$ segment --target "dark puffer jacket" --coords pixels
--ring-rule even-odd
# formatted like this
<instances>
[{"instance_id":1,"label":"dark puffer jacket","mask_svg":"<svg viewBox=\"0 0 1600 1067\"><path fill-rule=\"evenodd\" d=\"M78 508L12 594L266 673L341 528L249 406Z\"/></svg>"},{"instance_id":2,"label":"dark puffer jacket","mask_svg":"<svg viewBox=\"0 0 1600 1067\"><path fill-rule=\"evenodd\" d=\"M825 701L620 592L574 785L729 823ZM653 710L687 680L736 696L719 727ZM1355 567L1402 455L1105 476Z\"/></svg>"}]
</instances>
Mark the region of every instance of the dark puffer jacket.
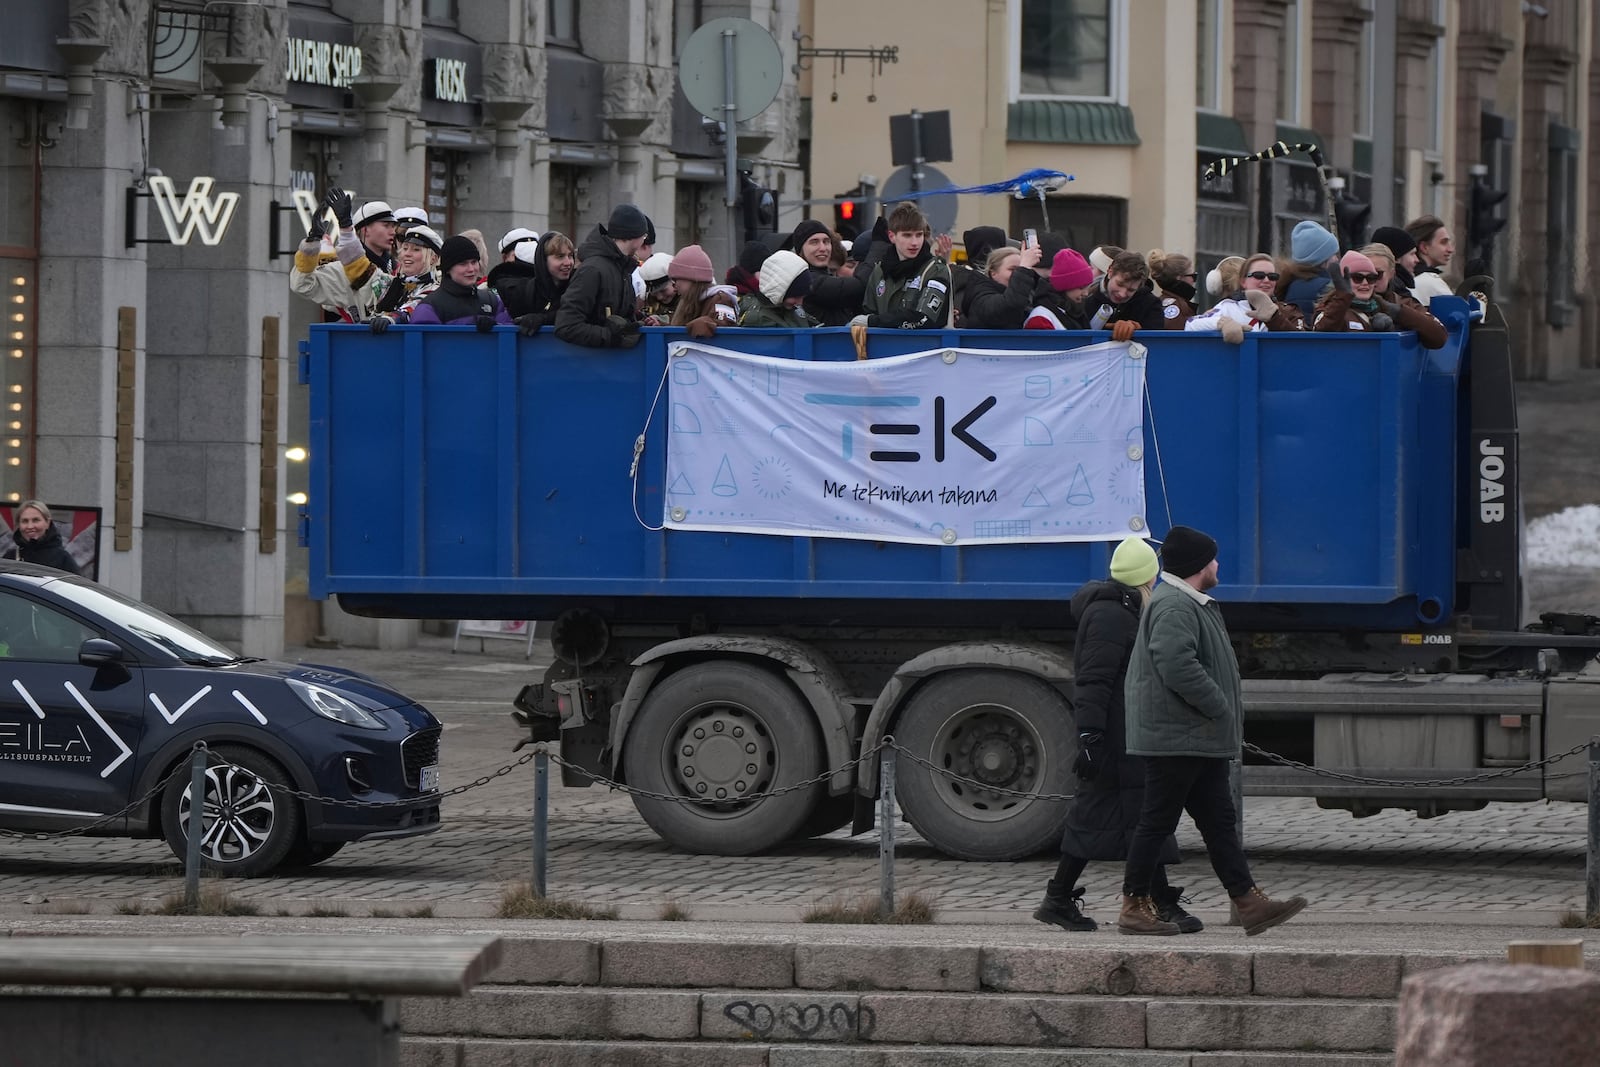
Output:
<instances>
[{"instance_id":1,"label":"dark puffer jacket","mask_svg":"<svg viewBox=\"0 0 1600 1067\"><path fill-rule=\"evenodd\" d=\"M636 298L631 279L636 263L605 234L604 226L596 226L580 245L576 254L581 263L572 275L555 317L555 333L559 338L572 344L599 348L620 346L622 337L606 323L609 317L630 323L635 319Z\"/></svg>"},{"instance_id":2,"label":"dark puffer jacket","mask_svg":"<svg viewBox=\"0 0 1600 1067\"><path fill-rule=\"evenodd\" d=\"M19 531L14 534L16 558L26 562L53 568L75 575L79 573L78 567L68 551L56 526L52 522L37 540L25 540Z\"/></svg>"},{"instance_id":3,"label":"dark puffer jacket","mask_svg":"<svg viewBox=\"0 0 1600 1067\"><path fill-rule=\"evenodd\" d=\"M550 272L548 263L547 240L557 232L551 230L539 238L534 263L530 264L515 260L497 265L488 275L488 285L500 295L510 315L520 320L527 315L536 315L540 326L552 325L570 280L557 280Z\"/></svg>"},{"instance_id":4,"label":"dark puffer jacket","mask_svg":"<svg viewBox=\"0 0 1600 1067\"><path fill-rule=\"evenodd\" d=\"M1028 314L1039 302L1038 292L1049 289L1048 281L1029 268L1018 266L1013 269L1008 285L1003 286L991 277L985 276L970 283L963 296L964 303L960 320L963 328L1020 330Z\"/></svg>"},{"instance_id":5,"label":"dark puffer jacket","mask_svg":"<svg viewBox=\"0 0 1600 1067\"><path fill-rule=\"evenodd\" d=\"M1094 780L1079 783L1064 828L1061 852L1090 860L1122 860L1138 822L1144 794L1144 761L1125 752L1124 679L1137 636L1141 603L1138 590L1112 580L1089 582L1071 600L1071 615L1075 626L1073 711L1078 732L1097 730L1105 734L1106 764ZM1178 862L1176 842L1170 836L1163 845L1159 859L1162 864Z\"/></svg>"}]
</instances>

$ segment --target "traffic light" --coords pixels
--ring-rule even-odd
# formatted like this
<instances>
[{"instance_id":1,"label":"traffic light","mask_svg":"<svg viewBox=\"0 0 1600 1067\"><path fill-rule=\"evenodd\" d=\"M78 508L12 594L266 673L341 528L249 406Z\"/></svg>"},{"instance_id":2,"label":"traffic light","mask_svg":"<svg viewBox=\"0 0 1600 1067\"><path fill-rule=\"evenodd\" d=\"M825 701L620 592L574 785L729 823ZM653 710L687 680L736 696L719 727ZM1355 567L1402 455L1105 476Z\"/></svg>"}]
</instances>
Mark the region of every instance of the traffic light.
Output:
<instances>
[{"instance_id":1,"label":"traffic light","mask_svg":"<svg viewBox=\"0 0 1600 1067\"><path fill-rule=\"evenodd\" d=\"M1498 217L1498 206L1508 198L1508 191L1494 189L1481 179L1476 179L1471 187L1468 218L1468 245L1472 258L1492 259L1492 244L1495 237L1507 224L1507 220Z\"/></svg>"},{"instance_id":2,"label":"traffic light","mask_svg":"<svg viewBox=\"0 0 1600 1067\"><path fill-rule=\"evenodd\" d=\"M775 232L777 228L778 212L777 192L757 184L750 172L742 171L740 175L740 197L745 241L758 240L761 234Z\"/></svg>"},{"instance_id":3,"label":"traffic light","mask_svg":"<svg viewBox=\"0 0 1600 1067\"><path fill-rule=\"evenodd\" d=\"M1365 244L1367 226L1371 213L1371 205L1354 200L1339 199L1334 202L1335 217L1339 231L1338 236L1342 247L1346 249L1355 249Z\"/></svg>"},{"instance_id":4,"label":"traffic light","mask_svg":"<svg viewBox=\"0 0 1600 1067\"><path fill-rule=\"evenodd\" d=\"M867 224L867 204L864 187L858 183L855 187L842 193L835 204L835 229L845 240L853 240Z\"/></svg>"}]
</instances>

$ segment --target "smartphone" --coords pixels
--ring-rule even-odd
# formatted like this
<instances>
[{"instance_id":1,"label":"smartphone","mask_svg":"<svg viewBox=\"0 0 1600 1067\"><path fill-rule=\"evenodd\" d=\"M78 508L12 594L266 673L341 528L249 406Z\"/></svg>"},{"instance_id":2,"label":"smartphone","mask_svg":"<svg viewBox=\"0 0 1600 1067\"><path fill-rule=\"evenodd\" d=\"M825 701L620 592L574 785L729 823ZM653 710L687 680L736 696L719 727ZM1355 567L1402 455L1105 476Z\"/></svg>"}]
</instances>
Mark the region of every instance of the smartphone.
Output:
<instances>
[{"instance_id":1,"label":"smartphone","mask_svg":"<svg viewBox=\"0 0 1600 1067\"><path fill-rule=\"evenodd\" d=\"M1024 247L1037 247L1038 243L1037 231L1032 228L1028 228L1023 231Z\"/></svg>"}]
</instances>

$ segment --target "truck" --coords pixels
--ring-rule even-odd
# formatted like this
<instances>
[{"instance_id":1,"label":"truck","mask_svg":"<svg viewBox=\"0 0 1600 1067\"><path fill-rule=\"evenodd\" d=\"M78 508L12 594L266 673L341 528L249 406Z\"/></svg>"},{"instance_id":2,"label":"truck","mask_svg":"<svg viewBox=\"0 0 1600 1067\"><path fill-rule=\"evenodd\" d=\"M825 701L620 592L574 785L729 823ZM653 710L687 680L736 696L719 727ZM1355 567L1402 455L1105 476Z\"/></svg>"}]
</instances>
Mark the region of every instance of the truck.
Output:
<instances>
[{"instance_id":1,"label":"truck","mask_svg":"<svg viewBox=\"0 0 1600 1067\"><path fill-rule=\"evenodd\" d=\"M300 517L313 594L356 614L393 619L547 619L554 662L520 690L515 713L531 739L558 744L565 784L623 783L648 826L677 848L702 854L753 854L793 838L871 828L885 741L899 754L895 788L903 815L932 846L958 859L1013 860L1054 846L1073 785L1072 635L1066 603L1084 581L1106 577L1115 536L974 537L952 529L924 538L804 527L696 526L675 503L673 369L696 351L680 329L645 329L635 349L593 350L506 330L406 326L385 333L316 325L301 350L300 379L310 387L310 495ZM1498 801L1583 800L1582 760L1554 761L1600 731L1600 618L1566 613L1525 620L1515 387L1506 321L1488 301L1440 297L1432 307L1450 333L1446 346L1429 352L1410 333L1253 333L1234 346L1211 334L1139 332L1127 352L1142 359L1142 419L1126 450L1143 499L1130 525L1158 538L1175 522L1205 530L1221 544L1221 601L1244 679L1245 794L1308 797L1359 816L1397 807L1428 817ZM997 374L1107 342L1106 333L870 330L863 363L848 330L723 330L705 344L777 376L828 372L882 375L913 357L987 361ZM838 412L844 456L864 464L866 434L900 434L901 458L993 443L998 426L970 390L925 422L884 422L882 413ZM863 493L861 471L817 487L810 442L776 457L810 491ZM885 489L874 515L904 504Z\"/></svg>"}]
</instances>

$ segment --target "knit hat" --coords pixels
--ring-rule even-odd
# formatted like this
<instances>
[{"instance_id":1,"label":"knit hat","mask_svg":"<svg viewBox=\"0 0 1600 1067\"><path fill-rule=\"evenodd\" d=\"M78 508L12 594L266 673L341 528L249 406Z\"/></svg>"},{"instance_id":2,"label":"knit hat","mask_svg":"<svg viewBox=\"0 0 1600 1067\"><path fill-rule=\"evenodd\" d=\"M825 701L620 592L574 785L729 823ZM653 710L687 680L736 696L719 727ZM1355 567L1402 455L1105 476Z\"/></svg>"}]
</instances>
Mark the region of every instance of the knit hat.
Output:
<instances>
[{"instance_id":1,"label":"knit hat","mask_svg":"<svg viewBox=\"0 0 1600 1067\"><path fill-rule=\"evenodd\" d=\"M1345 253L1340 262L1340 268L1347 276L1352 273L1360 273L1375 274L1379 271L1371 259L1359 251L1352 250Z\"/></svg>"},{"instance_id":2,"label":"knit hat","mask_svg":"<svg viewBox=\"0 0 1600 1067\"><path fill-rule=\"evenodd\" d=\"M464 262L480 259L480 253L476 245L466 236L456 235L444 240L440 252L440 270L447 273L455 266Z\"/></svg>"},{"instance_id":3,"label":"knit hat","mask_svg":"<svg viewBox=\"0 0 1600 1067\"><path fill-rule=\"evenodd\" d=\"M1403 256L1416 248L1416 241L1403 229L1397 227L1387 226L1376 229L1372 235L1373 242L1383 244L1391 250L1397 262Z\"/></svg>"},{"instance_id":4,"label":"knit hat","mask_svg":"<svg viewBox=\"0 0 1600 1067\"><path fill-rule=\"evenodd\" d=\"M1110 572L1113 579L1125 585L1136 587L1147 585L1156 577L1160 569L1156 553L1145 539L1138 537L1128 537L1119 544L1112 555Z\"/></svg>"},{"instance_id":5,"label":"knit hat","mask_svg":"<svg viewBox=\"0 0 1600 1067\"><path fill-rule=\"evenodd\" d=\"M438 233L426 225L412 225L402 240L402 243L414 243L422 245L437 254L441 251L443 241Z\"/></svg>"},{"instance_id":6,"label":"knit hat","mask_svg":"<svg viewBox=\"0 0 1600 1067\"><path fill-rule=\"evenodd\" d=\"M761 294L775 304L781 303L788 297L806 295L811 288L808 269L803 259L791 251L780 249L767 258L760 268L759 283Z\"/></svg>"},{"instance_id":7,"label":"knit hat","mask_svg":"<svg viewBox=\"0 0 1600 1067\"><path fill-rule=\"evenodd\" d=\"M498 248L502 254L510 250L521 241L537 241L539 235L535 231L522 227L515 227L505 233L499 241Z\"/></svg>"},{"instance_id":8,"label":"knit hat","mask_svg":"<svg viewBox=\"0 0 1600 1067\"><path fill-rule=\"evenodd\" d=\"M979 226L964 231L962 236L964 249L969 263L979 266L983 264L990 252L1007 244L1007 234L1003 229L993 226Z\"/></svg>"},{"instance_id":9,"label":"knit hat","mask_svg":"<svg viewBox=\"0 0 1600 1067\"><path fill-rule=\"evenodd\" d=\"M1163 567L1169 573L1179 578L1189 578L1203 570L1216 558L1218 546L1215 540L1205 533L1186 526L1178 525L1171 527L1163 544L1161 554Z\"/></svg>"},{"instance_id":10,"label":"knit hat","mask_svg":"<svg viewBox=\"0 0 1600 1067\"><path fill-rule=\"evenodd\" d=\"M1225 258L1206 275L1206 290L1214 299L1229 295L1224 290L1236 289L1238 276L1247 262L1243 257L1231 256ZM1229 286L1227 277L1230 266L1233 280L1233 284Z\"/></svg>"},{"instance_id":11,"label":"knit hat","mask_svg":"<svg viewBox=\"0 0 1600 1067\"><path fill-rule=\"evenodd\" d=\"M816 220L808 219L800 222L794 229L786 242L786 247L795 252L799 253L808 239L812 236L819 234L827 235L832 240L832 230L822 222Z\"/></svg>"},{"instance_id":12,"label":"knit hat","mask_svg":"<svg viewBox=\"0 0 1600 1067\"><path fill-rule=\"evenodd\" d=\"M609 238L620 240L629 240L646 236L652 232L653 228L644 213L633 204L623 203L615 207L602 231Z\"/></svg>"},{"instance_id":13,"label":"knit hat","mask_svg":"<svg viewBox=\"0 0 1600 1067\"><path fill-rule=\"evenodd\" d=\"M668 268L668 276L677 279L710 283L714 281L714 271L711 259L700 245L690 245L678 251L672 258Z\"/></svg>"},{"instance_id":14,"label":"knit hat","mask_svg":"<svg viewBox=\"0 0 1600 1067\"><path fill-rule=\"evenodd\" d=\"M1050 272L1050 284L1053 289L1060 292L1091 285L1093 281L1093 272L1089 264L1082 255L1075 250L1068 248L1062 250L1055 255Z\"/></svg>"},{"instance_id":15,"label":"knit hat","mask_svg":"<svg viewBox=\"0 0 1600 1067\"><path fill-rule=\"evenodd\" d=\"M353 227L358 229L371 222L378 221L393 221L393 212L391 207L388 203L381 201L370 201L354 211L352 218Z\"/></svg>"},{"instance_id":16,"label":"knit hat","mask_svg":"<svg viewBox=\"0 0 1600 1067\"><path fill-rule=\"evenodd\" d=\"M1310 220L1303 220L1294 227L1291 236L1291 259L1296 263L1304 265L1319 265L1338 253L1338 240L1324 227Z\"/></svg>"},{"instance_id":17,"label":"knit hat","mask_svg":"<svg viewBox=\"0 0 1600 1067\"><path fill-rule=\"evenodd\" d=\"M664 252L655 252L638 268L640 278L648 285L668 278L672 256Z\"/></svg>"},{"instance_id":18,"label":"knit hat","mask_svg":"<svg viewBox=\"0 0 1600 1067\"><path fill-rule=\"evenodd\" d=\"M770 253L765 244L757 239L744 243L738 258L738 266L753 276L759 272L763 263Z\"/></svg>"}]
</instances>

